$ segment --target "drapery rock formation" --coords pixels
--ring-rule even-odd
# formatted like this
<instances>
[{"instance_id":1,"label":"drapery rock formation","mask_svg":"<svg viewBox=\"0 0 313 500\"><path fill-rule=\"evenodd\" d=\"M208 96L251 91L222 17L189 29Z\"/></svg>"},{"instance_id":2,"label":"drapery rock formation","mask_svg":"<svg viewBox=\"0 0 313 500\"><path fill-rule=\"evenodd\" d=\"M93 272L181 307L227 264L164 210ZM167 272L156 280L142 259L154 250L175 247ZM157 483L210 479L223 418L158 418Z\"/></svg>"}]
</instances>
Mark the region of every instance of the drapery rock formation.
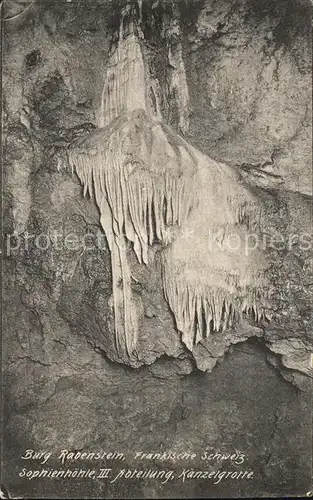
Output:
<instances>
[{"instance_id":1,"label":"drapery rock formation","mask_svg":"<svg viewBox=\"0 0 313 500\"><path fill-rule=\"evenodd\" d=\"M193 346L214 331L231 327L236 317L251 311L256 321L266 317L265 302L266 287L263 278L266 267L261 252L242 253L250 230L257 230L256 212L261 211L262 201L240 182L240 178L229 168L210 159L191 146L169 127L163 123L157 96L153 91L152 78L145 66L140 45L141 32L135 6L129 6L122 14L117 42L110 57L101 103L100 128L92 132L85 138L79 139L69 153L69 160L84 186L84 194L94 195L101 214L100 221L107 237L111 253L116 344L118 352L125 351L130 357L136 348L139 332L138 306L131 290L132 276L127 257L127 241L131 242L138 261L148 265L148 249L158 242L168 247L162 254L162 269L164 293L174 314L178 330L182 332L185 345L192 351ZM234 248L220 245L231 234L238 237L239 243ZM188 241L183 241L179 232L193 236ZM126 12L130 18L126 24ZM223 234L216 237L219 230Z\"/></svg>"},{"instance_id":2,"label":"drapery rock formation","mask_svg":"<svg viewBox=\"0 0 313 500\"><path fill-rule=\"evenodd\" d=\"M64 495L105 497L171 497L170 487L180 497L287 495L308 493L310 487L311 426L309 411L311 400L312 355L311 166L311 95L310 3L303 0L277 1L192 0L177 2L168 0L136 2L37 0L21 14L21 7L3 9L4 44L3 81L5 246L4 349L6 488L16 496ZM259 472L256 480L248 484L222 483L216 486L196 482L163 486L142 482L109 486L99 483L59 484L48 482L26 484L12 473L24 448L119 448L126 453L128 467L134 467L133 450L139 446L145 449L230 449L230 445L249 454L249 465ZM83 195L81 183L94 198ZM246 255L245 241L251 246Z\"/></svg>"}]
</instances>

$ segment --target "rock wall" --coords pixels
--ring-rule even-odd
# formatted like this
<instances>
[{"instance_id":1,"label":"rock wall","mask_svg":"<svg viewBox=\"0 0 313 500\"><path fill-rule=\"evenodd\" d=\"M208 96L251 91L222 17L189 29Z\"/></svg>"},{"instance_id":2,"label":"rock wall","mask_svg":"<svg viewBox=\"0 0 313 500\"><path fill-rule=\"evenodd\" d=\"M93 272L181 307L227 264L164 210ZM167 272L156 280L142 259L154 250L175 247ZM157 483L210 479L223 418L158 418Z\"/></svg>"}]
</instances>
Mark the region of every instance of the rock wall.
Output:
<instances>
[{"instance_id":1,"label":"rock wall","mask_svg":"<svg viewBox=\"0 0 313 500\"><path fill-rule=\"evenodd\" d=\"M310 3L303 0L234 1L226 0L146 1L135 3L142 33L141 43L145 64L149 67L163 120L194 148L234 170L257 196L265 210L262 221L268 238L279 235L282 245L264 244L269 261L267 277L271 294L271 321L256 322L250 316L225 332L216 332L189 352L182 340L162 290L158 245L154 249L156 259L153 267L140 266L132 256L133 290L144 304L135 360L120 358L114 342L114 314L110 300L112 293L111 256L94 201L82 196L82 186L68 164L67 152L73 143L97 128L111 45L115 43L125 1L81 0L37 0L32 4L21 1L3 9L3 81L4 233L4 340L3 371L5 406L4 484L12 495L44 497L148 498L287 495L304 494L310 490L311 428L310 420L312 331L311 190L311 100ZM116 449L125 452L127 467L139 466L133 455L136 451L239 450L248 456L248 469L256 471L252 482L221 481L218 485L198 480L162 484L150 481L108 483L99 480L74 482L26 481L17 475L24 464L19 458L26 448L51 450L54 454L65 448L80 450ZM187 463L166 464L178 471Z\"/></svg>"}]
</instances>

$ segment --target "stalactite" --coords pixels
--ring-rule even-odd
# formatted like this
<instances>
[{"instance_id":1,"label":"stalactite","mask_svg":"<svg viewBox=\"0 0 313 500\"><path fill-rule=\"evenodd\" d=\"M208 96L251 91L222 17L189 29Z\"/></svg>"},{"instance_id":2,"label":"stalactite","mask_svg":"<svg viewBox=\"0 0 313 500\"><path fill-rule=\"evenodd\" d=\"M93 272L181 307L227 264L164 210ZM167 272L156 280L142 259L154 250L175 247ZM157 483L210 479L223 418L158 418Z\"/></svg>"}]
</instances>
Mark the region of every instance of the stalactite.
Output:
<instances>
[{"instance_id":1,"label":"stalactite","mask_svg":"<svg viewBox=\"0 0 313 500\"><path fill-rule=\"evenodd\" d=\"M85 193L94 194L101 213L101 222L106 234L110 235L112 259L114 299L116 314L116 333L119 346L124 335L127 340L127 350L134 348L138 332L135 308L132 304L130 276L125 248L126 240L130 241L140 263L148 264L148 247L157 241L169 246L163 252L163 283L165 296L175 316L178 328L183 334L183 340L189 349L212 332L232 325L237 317L252 310L257 320L265 315L265 309L259 296L262 289L261 274L265 264L259 250L248 254L246 246L251 222L248 215L252 213L252 221L258 221L258 200L240 183L236 173L227 167L210 159L192 147L166 126L153 120L142 110L136 110L117 119L108 127L91 133L89 137L80 140L70 152L70 163L74 166L83 185ZM172 227L182 228L173 241ZM122 291L117 283L122 283Z\"/></svg>"},{"instance_id":2,"label":"stalactite","mask_svg":"<svg viewBox=\"0 0 313 500\"><path fill-rule=\"evenodd\" d=\"M120 26L118 44L112 51L107 72L106 79L102 95L99 126L103 127L109 124L122 113L130 109L146 109L145 80L145 69L140 44L135 32L135 26L131 18L127 26L128 32L126 37L124 31L124 18L128 13L126 10L122 15Z\"/></svg>"},{"instance_id":3,"label":"stalactite","mask_svg":"<svg viewBox=\"0 0 313 500\"><path fill-rule=\"evenodd\" d=\"M175 317L178 330L182 332L182 339L189 349L213 332L230 327L244 314L253 314L257 322L266 315L263 272L266 264L260 251L246 252L247 237L258 227L259 202L241 182L234 170L212 160L191 146L162 121L155 85L144 62L138 37L139 27L134 24L129 9L123 12L117 47L112 51L103 92L99 128L83 138L79 138L69 151L69 161L84 186L84 193L95 197L101 216L100 220L107 237L111 253L116 342L118 351L131 356L136 346L139 324L139 318L131 287L131 274L127 256L131 245L140 264L148 265L148 248L155 243L163 244L162 269L164 294ZM187 90L179 103L182 121L181 128L187 126L188 94ZM234 236L237 241L235 248L231 242ZM154 94L150 103L149 92ZM174 80L179 85L177 74Z\"/></svg>"},{"instance_id":4,"label":"stalactite","mask_svg":"<svg viewBox=\"0 0 313 500\"><path fill-rule=\"evenodd\" d=\"M148 246L157 240L167 245L171 240L171 226L181 226L186 219L193 203L193 183L197 164L193 151L185 141L171 132L165 125L154 121L142 110L137 110L116 120L110 127L91 133L89 137L79 141L69 152L70 164L75 168L84 188L84 194L95 195L99 207L103 196L107 198L115 224L117 234L124 234L132 242L139 261L147 264Z\"/></svg>"},{"instance_id":5,"label":"stalactite","mask_svg":"<svg viewBox=\"0 0 313 500\"><path fill-rule=\"evenodd\" d=\"M260 248L249 246L250 228L256 226L260 213L258 200L240 183L236 173L224 165L218 164L195 150L193 155L199 159L195 185L198 201L197 207L192 210L182 230L173 242L163 253L163 283L165 295L176 319L177 327L183 334L183 340L189 349L194 345L214 331L224 330L245 314L253 313L256 321L266 317L266 300L265 283L263 274L266 267L266 262Z\"/></svg>"},{"instance_id":6,"label":"stalactite","mask_svg":"<svg viewBox=\"0 0 313 500\"><path fill-rule=\"evenodd\" d=\"M127 240L132 242L134 251L140 263L148 264L148 247L158 240L165 245L172 241L173 228L183 225L192 207L194 190L193 186L196 163L194 152L184 140L177 136L166 126L151 119L144 110L136 110L125 114L115 120L106 128L97 130L76 143L69 152L69 162L76 171L84 187L84 194L94 195L100 210L102 227L109 238L112 262L113 289L117 346L121 346L121 339L124 335L128 354L132 352L138 332L138 325L135 308L132 304L131 282L125 247Z\"/></svg>"},{"instance_id":7,"label":"stalactite","mask_svg":"<svg viewBox=\"0 0 313 500\"><path fill-rule=\"evenodd\" d=\"M264 297L260 297L260 283L248 286L225 287L226 271L218 272L208 265L204 265L193 271L196 275L189 279L186 268L181 272L173 266L173 262L170 258L163 263L163 283L165 296L174 314L177 328L183 334L182 339L186 346L192 351L194 345L206 338L215 331L224 331L232 326L245 315L253 314L256 322L267 317L264 301ZM200 277L201 273L206 276L210 272L210 278L206 284ZM222 281L222 287L218 286Z\"/></svg>"}]
</instances>

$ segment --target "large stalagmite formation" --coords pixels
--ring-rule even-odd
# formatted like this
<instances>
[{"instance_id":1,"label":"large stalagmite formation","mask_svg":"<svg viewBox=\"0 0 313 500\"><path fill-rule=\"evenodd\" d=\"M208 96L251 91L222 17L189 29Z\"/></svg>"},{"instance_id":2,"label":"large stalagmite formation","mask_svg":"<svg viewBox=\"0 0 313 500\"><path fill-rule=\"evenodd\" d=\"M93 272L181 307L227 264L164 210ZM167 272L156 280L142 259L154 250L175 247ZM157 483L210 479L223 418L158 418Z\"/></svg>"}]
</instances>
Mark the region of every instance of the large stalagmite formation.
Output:
<instances>
[{"instance_id":1,"label":"large stalagmite formation","mask_svg":"<svg viewBox=\"0 0 313 500\"><path fill-rule=\"evenodd\" d=\"M127 256L130 243L140 263L148 265L148 248L155 243L163 244L163 279L164 293L174 314L178 330L182 332L184 342L190 350L211 332L226 328L244 313L252 313L257 321L266 314L262 297L264 290L262 279L265 263L259 251L248 253L244 251L249 232L257 229L258 201L241 183L237 175L226 166L215 162L192 147L162 121L157 94L151 100L151 92L156 86L144 62L139 39L140 29L131 18L131 8L123 12L117 45L112 51L104 85L98 129L75 143L69 153L69 160L84 186L84 193L94 194L101 216L101 224L107 237L111 253L116 342L119 352L127 352L130 356L135 349L138 336L138 312L132 292L132 276Z\"/></svg>"}]
</instances>

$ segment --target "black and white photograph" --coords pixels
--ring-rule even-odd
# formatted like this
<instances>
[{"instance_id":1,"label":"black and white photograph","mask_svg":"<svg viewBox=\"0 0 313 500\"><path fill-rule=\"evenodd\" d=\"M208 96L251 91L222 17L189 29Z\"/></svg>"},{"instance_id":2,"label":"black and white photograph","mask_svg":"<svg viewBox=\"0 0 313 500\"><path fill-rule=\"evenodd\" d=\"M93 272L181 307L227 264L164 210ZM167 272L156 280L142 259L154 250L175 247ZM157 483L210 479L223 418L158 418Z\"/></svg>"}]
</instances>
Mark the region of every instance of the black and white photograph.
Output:
<instances>
[{"instance_id":1,"label":"black and white photograph","mask_svg":"<svg viewBox=\"0 0 313 500\"><path fill-rule=\"evenodd\" d=\"M3 0L0 6L1 24L2 308L2 396L1 499L228 499L313 497L313 384L312 77L312 0Z\"/></svg>"}]
</instances>

